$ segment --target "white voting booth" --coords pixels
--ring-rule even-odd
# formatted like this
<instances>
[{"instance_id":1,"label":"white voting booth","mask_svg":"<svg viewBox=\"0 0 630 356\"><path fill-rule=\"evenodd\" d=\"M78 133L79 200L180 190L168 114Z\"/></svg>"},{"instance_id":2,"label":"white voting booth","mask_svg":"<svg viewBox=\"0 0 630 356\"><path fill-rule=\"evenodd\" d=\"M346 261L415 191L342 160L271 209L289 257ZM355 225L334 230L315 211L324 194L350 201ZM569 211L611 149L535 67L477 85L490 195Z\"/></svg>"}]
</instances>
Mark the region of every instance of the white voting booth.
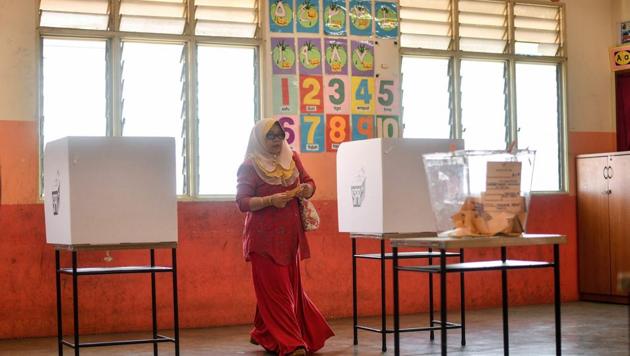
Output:
<instances>
[{"instance_id":1,"label":"white voting booth","mask_svg":"<svg viewBox=\"0 0 630 356\"><path fill-rule=\"evenodd\" d=\"M175 167L175 142L173 138L161 137L67 137L46 144L44 159L44 200L47 243L59 245L105 245L177 242L177 205Z\"/></svg>"},{"instance_id":2,"label":"white voting booth","mask_svg":"<svg viewBox=\"0 0 630 356\"><path fill-rule=\"evenodd\" d=\"M436 232L436 224L431 204L421 155L428 153L445 152L464 148L464 140L433 139L377 138L366 140L347 142L340 145L337 154L337 194L339 231L354 233L403 233Z\"/></svg>"}]
</instances>

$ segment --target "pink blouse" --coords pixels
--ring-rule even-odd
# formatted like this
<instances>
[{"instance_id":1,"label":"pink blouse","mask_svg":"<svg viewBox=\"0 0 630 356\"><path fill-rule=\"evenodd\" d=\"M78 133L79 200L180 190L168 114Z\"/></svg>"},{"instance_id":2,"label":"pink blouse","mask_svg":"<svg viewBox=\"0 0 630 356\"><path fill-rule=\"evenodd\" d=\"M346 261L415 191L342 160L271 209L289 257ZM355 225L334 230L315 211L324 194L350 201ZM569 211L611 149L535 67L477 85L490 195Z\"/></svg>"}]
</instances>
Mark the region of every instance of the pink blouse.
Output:
<instances>
[{"instance_id":1,"label":"pink blouse","mask_svg":"<svg viewBox=\"0 0 630 356\"><path fill-rule=\"evenodd\" d=\"M299 173L299 179L290 186L272 185L265 183L257 174L251 160L247 160L239 167L237 175L237 190L236 201L241 211L247 213L243 233L243 251L245 259L249 261L250 254L254 253L269 256L278 264L287 265L294 262L299 249L301 260L310 257L309 246L302 225L297 198L293 199L283 208L278 208L271 206L255 211L250 211L249 200L253 197L262 197L294 189L300 183L310 183L315 191L315 183L305 170L297 153L293 151L293 158Z\"/></svg>"}]
</instances>

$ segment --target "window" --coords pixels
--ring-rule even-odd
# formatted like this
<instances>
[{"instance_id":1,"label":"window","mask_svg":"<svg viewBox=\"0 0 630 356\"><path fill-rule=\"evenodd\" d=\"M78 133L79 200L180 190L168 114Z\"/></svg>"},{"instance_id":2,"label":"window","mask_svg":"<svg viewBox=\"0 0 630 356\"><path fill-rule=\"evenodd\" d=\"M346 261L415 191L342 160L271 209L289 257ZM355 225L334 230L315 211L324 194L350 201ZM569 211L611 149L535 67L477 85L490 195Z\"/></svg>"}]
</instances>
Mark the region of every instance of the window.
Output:
<instances>
[{"instance_id":1,"label":"window","mask_svg":"<svg viewBox=\"0 0 630 356\"><path fill-rule=\"evenodd\" d=\"M564 137L564 118L563 75L566 62L563 38L563 4L524 0L400 0L403 104L404 137L441 137L464 138L467 149L504 149L516 141L519 148L529 148L537 151L532 191L565 191L567 170Z\"/></svg>"},{"instance_id":2,"label":"window","mask_svg":"<svg viewBox=\"0 0 630 356\"><path fill-rule=\"evenodd\" d=\"M235 48L215 46L200 46L198 50L199 104L199 194L205 195L236 194L235 178L238 168L244 157L249 138L249 134L254 121L255 109L254 100L242 100L242 98L255 98L254 78L255 74L255 51L251 48ZM225 173L218 175L218 170Z\"/></svg>"},{"instance_id":3,"label":"window","mask_svg":"<svg viewBox=\"0 0 630 356\"><path fill-rule=\"evenodd\" d=\"M449 65L449 60L441 58L427 58L406 56L402 58L403 86L403 100L404 114L407 119L404 124L404 136L415 138L449 138L451 130L450 96L449 89L450 84Z\"/></svg>"},{"instance_id":4,"label":"window","mask_svg":"<svg viewBox=\"0 0 630 356\"><path fill-rule=\"evenodd\" d=\"M505 72L506 66L504 62L464 60L461 63L461 106L462 136L464 140L466 149L487 149L500 150L506 148Z\"/></svg>"},{"instance_id":5,"label":"window","mask_svg":"<svg viewBox=\"0 0 630 356\"><path fill-rule=\"evenodd\" d=\"M106 41L53 39L45 38L43 42L42 54L43 58L43 83L42 94L43 100L42 115L42 148L48 142L67 136L103 136L107 134L106 95Z\"/></svg>"},{"instance_id":6,"label":"window","mask_svg":"<svg viewBox=\"0 0 630 356\"><path fill-rule=\"evenodd\" d=\"M535 165L533 183L538 191L552 191L557 189L557 184L561 173L559 169L561 160L560 151L558 144L560 133L560 126L557 119L560 115L559 111L558 90L558 76L559 66L555 64L516 63L516 88L518 127L518 148L528 148L536 150Z\"/></svg>"},{"instance_id":7,"label":"window","mask_svg":"<svg viewBox=\"0 0 630 356\"><path fill-rule=\"evenodd\" d=\"M40 0L40 35L42 39L42 102L40 114L42 149L48 141L69 135L168 136L176 139L177 194L184 197L234 195L236 170L243 158L249 131L258 114L257 49L259 45L258 0Z\"/></svg>"},{"instance_id":8,"label":"window","mask_svg":"<svg viewBox=\"0 0 630 356\"><path fill-rule=\"evenodd\" d=\"M122 96L123 100L121 133L125 136L175 136L176 144L177 193L181 196L184 192L185 171L184 166L185 149L182 133L186 117L184 82L181 77L183 68L182 57L184 44L165 44L130 42L124 42L122 48Z\"/></svg>"}]
</instances>

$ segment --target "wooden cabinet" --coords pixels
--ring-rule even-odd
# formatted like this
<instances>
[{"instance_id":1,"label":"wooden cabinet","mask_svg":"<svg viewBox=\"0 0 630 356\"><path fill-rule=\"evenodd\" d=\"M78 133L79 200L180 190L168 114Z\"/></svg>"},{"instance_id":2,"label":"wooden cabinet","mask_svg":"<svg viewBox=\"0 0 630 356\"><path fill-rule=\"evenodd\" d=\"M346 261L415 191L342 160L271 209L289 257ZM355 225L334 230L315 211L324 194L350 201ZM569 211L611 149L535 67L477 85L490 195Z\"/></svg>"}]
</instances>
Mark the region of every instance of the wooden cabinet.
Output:
<instances>
[{"instance_id":1,"label":"wooden cabinet","mask_svg":"<svg viewBox=\"0 0 630 356\"><path fill-rule=\"evenodd\" d=\"M579 274L579 285L581 299L627 303L627 294L617 289L617 275L621 272L630 271L630 152L620 152L616 153L581 155L577 157L577 207Z\"/></svg>"}]
</instances>

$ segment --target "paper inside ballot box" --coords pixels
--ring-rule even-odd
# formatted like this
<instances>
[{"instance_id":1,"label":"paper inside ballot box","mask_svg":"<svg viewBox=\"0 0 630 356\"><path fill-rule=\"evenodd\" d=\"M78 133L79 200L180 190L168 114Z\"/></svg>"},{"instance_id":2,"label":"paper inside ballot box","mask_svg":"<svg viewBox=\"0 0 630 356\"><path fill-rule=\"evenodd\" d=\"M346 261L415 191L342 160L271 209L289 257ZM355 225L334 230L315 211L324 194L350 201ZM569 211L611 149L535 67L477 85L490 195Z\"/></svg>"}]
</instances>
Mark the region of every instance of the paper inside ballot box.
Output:
<instances>
[{"instance_id":1,"label":"paper inside ballot box","mask_svg":"<svg viewBox=\"0 0 630 356\"><path fill-rule=\"evenodd\" d=\"M521 221L524 221L524 212L516 213L504 211L487 211L484 206L483 199L476 197L470 197L466 199L459 212L453 215L452 218L455 228L447 234L454 236L467 236L490 235L504 234L508 235L513 234L520 234L523 230ZM521 204L524 210L524 199Z\"/></svg>"},{"instance_id":2,"label":"paper inside ballot box","mask_svg":"<svg viewBox=\"0 0 630 356\"><path fill-rule=\"evenodd\" d=\"M489 236L498 234L515 235L522 233L527 211L525 196L521 196L521 181L522 163L518 161L491 161L486 163L485 177L485 190L476 195L467 197L458 212L451 217L455 226L454 230L447 232L452 236L483 235Z\"/></svg>"}]
</instances>

